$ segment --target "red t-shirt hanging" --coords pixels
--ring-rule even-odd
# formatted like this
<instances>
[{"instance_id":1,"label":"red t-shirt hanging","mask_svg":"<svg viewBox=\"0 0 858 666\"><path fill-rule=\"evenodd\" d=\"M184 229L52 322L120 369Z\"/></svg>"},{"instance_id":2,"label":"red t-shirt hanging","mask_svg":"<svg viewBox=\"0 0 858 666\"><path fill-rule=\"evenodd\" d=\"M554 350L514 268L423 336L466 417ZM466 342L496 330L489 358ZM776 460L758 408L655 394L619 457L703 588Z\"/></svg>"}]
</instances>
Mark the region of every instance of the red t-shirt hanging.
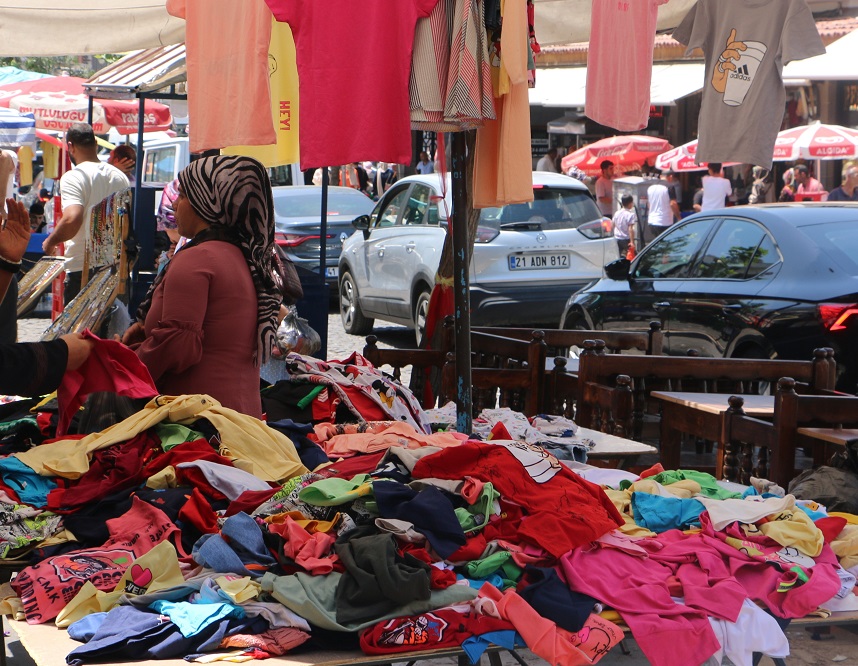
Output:
<instances>
[{"instance_id":1,"label":"red t-shirt hanging","mask_svg":"<svg viewBox=\"0 0 858 666\"><path fill-rule=\"evenodd\" d=\"M310 0L265 0L276 19L289 23L295 38L299 79L301 169L307 169L370 160L409 164L412 158L410 135L409 82L412 49L417 18L428 16L439 0L328 0L321 2Z\"/></svg>"}]
</instances>

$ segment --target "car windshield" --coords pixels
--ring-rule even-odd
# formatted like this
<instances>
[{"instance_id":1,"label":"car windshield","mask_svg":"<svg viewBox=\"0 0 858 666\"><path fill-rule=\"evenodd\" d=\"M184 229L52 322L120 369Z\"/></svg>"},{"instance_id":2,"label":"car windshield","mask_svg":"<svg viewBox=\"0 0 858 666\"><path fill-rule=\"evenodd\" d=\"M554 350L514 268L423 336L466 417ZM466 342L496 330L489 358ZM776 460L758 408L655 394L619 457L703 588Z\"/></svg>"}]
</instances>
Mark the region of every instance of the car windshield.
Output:
<instances>
[{"instance_id":1,"label":"car windshield","mask_svg":"<svg viewBox=\"0 0 858 666\"><path fill-rule=\"evenodd\" d=\"M539 223L542 230L573 229L602 217L595 203L587 192L570 188L534 187L534 201L529 203L513 204L498 208L486 208L481 211L479 222L480 226L498 229L525 223Z\"/></svg>"},{"instance_id":2,"label":"car windshield","mask_svg":"<svg viewBox=\"0 0 858 666\"><path fill-rule=\"evenodd\" d=\"M858 220L821 224L805 225L800 227L801 231L815 241L817 245L821 248L845 270L854 276L858 276L858 264L855 259L858 255Z\"/></svg>"},{"instance_id":3,"label":"car windshield","mask_svg":"<svg viewBox=\"0 0 858 666\"><path fill-rule=\"evenodd\" d=\"M285 190L274 190L274 204L276 215L280 217L307 217L320 216L321 204L321 187L309 187L305 188L289 188ZM330 189L328 199L328 216L358 216L369 213L372 209L373 203L369 198L356 190L348 190L343 191Z\"/></svg>"}]
</instances>

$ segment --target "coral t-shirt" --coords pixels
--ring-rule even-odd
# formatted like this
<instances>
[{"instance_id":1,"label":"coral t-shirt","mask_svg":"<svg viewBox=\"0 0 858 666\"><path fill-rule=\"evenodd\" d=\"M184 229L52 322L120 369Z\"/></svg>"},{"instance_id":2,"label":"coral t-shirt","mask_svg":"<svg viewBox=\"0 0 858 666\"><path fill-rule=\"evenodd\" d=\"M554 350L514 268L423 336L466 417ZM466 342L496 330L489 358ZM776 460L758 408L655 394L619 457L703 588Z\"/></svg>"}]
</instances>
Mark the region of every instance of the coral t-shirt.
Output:
<instances>
[{"instance_id":1,"label":"coral t-shirt","mask_svg":"<svg viewBox=\"0 0 858 666\"><path fill-rule=\"evenodd\" d=\"M603 125L622 131L637 131L647 126L649 117L651 75L658 6L668 0L593 0L587 72L586 102L585 113L591 119Z\"/></svg>"},{"instance_id":2,"label":"coral t-shirt","mask_svg":"<svg viewBox=\"0 0 858 666\"><path fill-rule=\"evenodd\" d=\"M299 80L301 168L306 169L370 160L407 164L411 162L409 82L412 49L417 19L428 16L439 0L329 0L323 3L307 0L265 0L276 19L290 24L296 43Z\"/></svg>"}]
</instances>

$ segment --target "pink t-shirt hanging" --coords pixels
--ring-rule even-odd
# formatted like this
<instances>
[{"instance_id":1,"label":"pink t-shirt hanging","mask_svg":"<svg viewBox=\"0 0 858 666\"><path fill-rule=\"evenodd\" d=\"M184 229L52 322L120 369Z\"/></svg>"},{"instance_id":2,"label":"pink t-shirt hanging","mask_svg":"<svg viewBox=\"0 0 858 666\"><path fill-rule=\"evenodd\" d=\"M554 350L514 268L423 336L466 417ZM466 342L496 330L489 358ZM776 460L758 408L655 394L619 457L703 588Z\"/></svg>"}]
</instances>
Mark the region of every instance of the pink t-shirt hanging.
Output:
<instances>
[{"instance_id":1,"label":"pink t-shirt hanging","mask_svg":"<svg viewBox=\"0 0 858 666\"><path fill-rule=\"evenodd\" d=\"M277 20L289 23L295 39L299 80L301 169L347 164L356 161L373 160L410 164L412 157L410 134L409 79L416 19L428 16L439 0L328 0L321 2L310 0L265 0Z\"/></svg>"},{"instance_id":2,"label":"pink t-shirt hanging","mask_svg":"<svg viewBox=\"0 0 858 666\"><path fill-rule=\"evenodd\" d=\"M188 78L188 103L191 122L190 151L199 151L237 145L271 145L277 141L270 107L268 46L271 30L270 13L262 0L167 0L166 7L169 14L186 20L186 50Z\"/></svg>"},{"instance_id":3,"label":"pink t-shirt hanging","mask_svg":"<svg viewBox=\"0 0 858 666\"><path fill-rule=\"evenodd\" d=\"M651 75L658 6L664 4L669 0L592 0L591 28L588 58L585 114L593 121L621 131L636 131L646 127L649 119Z\"/></svg>"}]
</instances>

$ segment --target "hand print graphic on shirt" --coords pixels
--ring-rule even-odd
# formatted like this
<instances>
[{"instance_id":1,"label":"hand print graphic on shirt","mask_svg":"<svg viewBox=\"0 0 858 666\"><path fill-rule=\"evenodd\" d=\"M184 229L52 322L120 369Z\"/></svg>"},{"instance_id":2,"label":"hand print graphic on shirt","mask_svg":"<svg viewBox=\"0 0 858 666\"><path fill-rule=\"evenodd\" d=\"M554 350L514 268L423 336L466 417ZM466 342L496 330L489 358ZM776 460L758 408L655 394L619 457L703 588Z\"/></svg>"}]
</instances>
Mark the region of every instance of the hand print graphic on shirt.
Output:
<instances>
[{"instance_id":1,"label":"hand print graphic on shirt","mask_svg":"<svg viewBox=\"0 0 858 666\"><path fill-rule=\"evenodd\" d=\"M767 50L767 46L761 42L753 41L737 41L737 28L732 28L724 49L719 57L718 62L713 71L711 83L713 88L723 95L723 102L729 106L738 106L742 104L749 90L755 79L757 71Z\"/></svg>"}]
</instances>

